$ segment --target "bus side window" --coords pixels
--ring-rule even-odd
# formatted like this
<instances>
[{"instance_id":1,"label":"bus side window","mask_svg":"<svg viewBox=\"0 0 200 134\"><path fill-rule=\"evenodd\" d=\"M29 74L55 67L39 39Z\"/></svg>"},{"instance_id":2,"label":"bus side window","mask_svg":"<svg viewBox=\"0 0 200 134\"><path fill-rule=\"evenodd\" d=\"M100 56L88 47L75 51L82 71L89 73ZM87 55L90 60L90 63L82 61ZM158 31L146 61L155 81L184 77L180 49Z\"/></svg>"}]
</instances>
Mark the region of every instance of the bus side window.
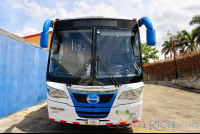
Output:
<instances>
[{"instance_id":1,"label":"bus side window","mask_svg":"<svg viewBox=\"0 0 200 134\"><path fill-rule=\"evenodd\" d=\"M78 44L78 51L81 51L81 46L82 45Z\"/></svg>"},{"instance_id":2,"label":"bus side window","mask_svg":"<svg viewBox=\"0 0 200 134\"><path fill-rule=\"evenodd\" d=\"M60 43L59 58L59 64L63 63L62 62L63 52L63 44Z\"/></svg>"},{"instance_id":3,"label":"bus side window","mask_svg":"<svg viewBox=\"0 0 200 134\"><path fill-rule=\"evenodd\" d=\"M135 38L135 42L134 43L136 44L133 44L134 54L134 56L139 57L140 55L139 46L138 33L136 33Z\"/></svg>"}]
</instances>

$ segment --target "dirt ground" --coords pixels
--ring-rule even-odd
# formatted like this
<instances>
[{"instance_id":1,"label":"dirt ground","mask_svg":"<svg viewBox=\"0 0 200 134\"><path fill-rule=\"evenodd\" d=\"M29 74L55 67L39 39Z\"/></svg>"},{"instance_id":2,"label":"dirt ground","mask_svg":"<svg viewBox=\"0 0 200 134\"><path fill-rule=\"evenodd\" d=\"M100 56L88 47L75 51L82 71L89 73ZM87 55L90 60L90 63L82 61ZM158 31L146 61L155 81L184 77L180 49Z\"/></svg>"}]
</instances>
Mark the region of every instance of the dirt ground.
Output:
<instances>
[{"instance_id":1,"label":"dirt ground","mask_svg":"<svg viewBox=\"0 0 200 134\"><path fill-rule=\"evenodd\" d=\"M141 133L156 132L186 132L190 133L195 132L200 132L200 90L185 88L169 85L158 85L144 84L144 98L142 118L140 122L134 124L129 128L117 128L113 129L106 126L86 126L66 124L52 121L48 120L48 115L46 101L40 104L24 110L9 116L0 120L0 132L3 133L19 132L26 133L42 133L40 132L49 133L47 132L53 133L64 132L62 133L74 132L79 133L77 132L92 133L98 132L119 133L132 133L137 132Z\"/></svg>"}]
</instances>

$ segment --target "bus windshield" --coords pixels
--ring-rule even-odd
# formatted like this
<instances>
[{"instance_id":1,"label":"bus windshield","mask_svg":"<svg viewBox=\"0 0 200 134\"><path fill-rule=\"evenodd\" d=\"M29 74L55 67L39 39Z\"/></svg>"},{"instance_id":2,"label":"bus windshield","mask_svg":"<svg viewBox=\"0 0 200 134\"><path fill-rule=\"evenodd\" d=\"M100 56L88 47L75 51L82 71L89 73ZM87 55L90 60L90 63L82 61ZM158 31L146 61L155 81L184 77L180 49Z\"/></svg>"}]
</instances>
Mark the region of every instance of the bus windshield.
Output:
<instances>
[{"instance_id":1,"label":"bus windshield","mask_svg":"<svg viewBox=\"0 0 200 134\"><path fill-rule=\"evenodd\" d=\"M118 83L122 84L127 83L134 77L136 77L140 76L142 72L140 54L140 47L139 43L138 32L135 31L130 29L97 29L96 42L96 56L99 57L99 58L106 68L110 73L116 79ZM96 64L95 76L98 82L99 81L104 81L104 83L110 83L108 79L107 80L105 79L109 77L108 76L101 65L99 64L97 59Z\"/></svg>"},{"instance_id":2,"label":"bus windshield","mask_svg":"<svg viewBox=\"0 0 200 134\"><path fill-rule=\"evenodd\" d=\"M80 30L73 30L59 31L55 32L52 43L51 54L51 59L49 69L49 74L50 76L59 77L63 77L72 78L91 58L92 40L92 29L84 29Z\"/></svg>"},{"instance_id":3,"label":"bus windshield","mask_svg":"<svg viewBox=\"0 0 200 134\"><path fill-rule=\"evenodd\" d=\"M76 85L96 85L93 83L99 83L99 85L113 85L112 79L114 79L120 84L126 84L131 83L138 82L142 80L142 67L140 55L139 34L137 30L115 28L111 29L105 28L98 28L96 29L92 28L90 29L74 29L58 31L54 32L53 37L51 48L50 57L50 61L48 70L48 75L53 81L58 82L63 82L67 84L71 82Z\"/></svg>"}]
</instances>

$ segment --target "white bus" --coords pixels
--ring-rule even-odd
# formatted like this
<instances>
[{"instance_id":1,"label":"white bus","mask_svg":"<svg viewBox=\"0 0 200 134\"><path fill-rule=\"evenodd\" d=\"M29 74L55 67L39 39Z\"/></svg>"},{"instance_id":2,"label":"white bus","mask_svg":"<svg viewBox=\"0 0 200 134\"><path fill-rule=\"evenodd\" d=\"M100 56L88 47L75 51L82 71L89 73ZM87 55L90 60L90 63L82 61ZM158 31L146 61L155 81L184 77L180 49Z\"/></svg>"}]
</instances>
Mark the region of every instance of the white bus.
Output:
<instances>
[{"instance_id":1,"label":"white bus","mask_svg":"<svg viewBox=\"0 0 200 134\"><path fill-rule=\"evenodd\" d=\"M42 48L48 47L48 41L49 35L48 31L51 26L53 29L50 46L46 78L47 92L47 101L49 117L50 120L66 123L86 125L107 125L126 124L129 120L133 121L133 117L138 120L141 119L143 99L143 75L139 27L144 24L147 29L147 45L155 45L155 31L149 17L143 17L139 20L126 18L98 16L87 16L85 17L51 20L46 20L41 35L40 44Z\"/></svg>"}]
</instances>

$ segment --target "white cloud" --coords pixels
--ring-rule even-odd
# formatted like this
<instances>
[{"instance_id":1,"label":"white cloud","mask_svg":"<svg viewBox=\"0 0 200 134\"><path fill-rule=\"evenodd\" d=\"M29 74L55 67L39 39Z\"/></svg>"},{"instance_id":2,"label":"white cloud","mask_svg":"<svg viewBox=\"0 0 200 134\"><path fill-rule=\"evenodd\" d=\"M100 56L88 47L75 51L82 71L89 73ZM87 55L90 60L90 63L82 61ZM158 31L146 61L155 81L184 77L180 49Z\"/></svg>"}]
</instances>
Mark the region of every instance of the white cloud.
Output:
<instances>
[{"instance_id":1,"label":"white cloud","mask_svg":"<svg viewBox=\"0 0 200 134\"><path fill-rule=\"evenodd\" d=\"M92 7L84 1L79 1L81 2L75 1L74 3L81 11L85 12L86 11L91 10Z\"/></svg>"},{"instance_id":2,"label":"white cloud","mask_svg":"<svg viewBox=\"0 0 200 134\"><path fill-rule=\"evenodd\" d=\"M49 16L53 15L52 14L51 9L46 7L42 7L39 5L38 5L36 1L32 1L30 2L27 0L18 0L20 1L14 0L8 0L8 2L11 6L12 9L23 9L27 16L30 16L34 18L39 17L40 17L45 14L47 14Z\"/></svg>"},{"instance_id":3,"label":"white cloud","mask_svg":"<svg viewBox=\"0 0 200 134\"><path fill-rule=\"evenodd\" d=\"M199 9L200 5L200 3L197 2L193 0L188 1L186 0L178 0L174 1L170 0L165 0L159 1L161 0L155 0L155 1L151 3L148 7L149 16L151 19L156 30L157 42L157 48L158 48L160 52L162 48L161 46L164 42L164 40L169 40L169 38L167 35L168 29L174 35L176 35L177 31L180 31L185 29L189 31L193 28L195 27L193 26L189 26L189 22L196 13L197 9ZM164 60L164 55L163 58Z\"/></svg>"},{"instance_id":4,"label":"white cloud","mask_svg":"<svg viewBox=\"0 0 200 134\"><path fill-rule=\"evenodd\" d=\"M102 2L96 2L94 3L93 1L89 1L85 0L87 1L77 1L73 3L77 6L75 7L74 7L72 12L70 13L73 15L78 16L79 14L79 13L83 15L104 15L117 16L118 14L116 10L111 3L111 5L110 5L106 3Z\"/></svg>"},{"instance_id":5,"label":"white cloud","mask_svg":"<svg viewBox=\"0 0 200 134\"><path fill-rule=\"evenodd\" d=\"M57 8L52 10L54 13L55 18L61 18L59 17L63 18L68 16L68 12L62 7L57 7Z\"/></svg>"},{"instance_id":6,"label":"white cloud","mask_svg":"<svg viewBox=\"0 0 200 134\"><path fill-rule=\"evenodd\" d=\"M26 0L24 2L24 3L26 7L25 9L27 13L27 15L31 14L29 15L34 18L42 16L44 14L48 14L50 17L52 15L51 10L51 9L44 7L39 6L36 1L30 2L29 2Z\"/></svg>"},{"instance_id":7,"label":"white cloud","mask_svg":"<svg viewBox=\"0 0 200 134\"><path fill-rule=\"evenodd\" d=\"M113 8L113 5L109 5L106 3L101 2L99 3L92 3L91 1L89 2L82 1L78 2L76 1L75 0L74 5L77 5L73 7L71 11L67 11L65 8L61 7L57 7L54 9L52 9L53 14L54 13L52 18L54 19L57 18L62 18L75 17L91 15L105 15L114 16L118 16L118 15L117 11Z\"/></svg>"},{"instance_id":8,"label":"white cloud","mask_svg":"<svg viewBox=\"0 0 200 134\"><path fill-rule=\"evenodd\" d=\"M15 31L17 32L13 34L20 36L21 37L22 37L26 36L40 33L41 32L33 28L26 25L25 25L22 30L23 31Z\"/></svg>"},{"instance_id":9,"label":"white cloud","mask_svg":"<svg viewBox=\"0 0 200 134\"><path fill-rule=\"evenodd\" d=\"M114 5L109 5L104 3L100 3L100 4L95 5L93 9L94 10L89 11L88 14L89 15L105 15L114 16L118 16L117 12L116 11L113 6Z\"/></svg>"},{"instance_id":10,"label":"white cloud","mask_svg":"<svg viewBox=\"0 0 200 134\"><path fill-rule=\"evenodd\" d=\"M54 3L53 8L47 7L42 6L37 3L37 1L31 0L33 1L23 0L8 0L13 10L17 9L21 9L25 11L27 15L33 18L37 18L37 17L42 19L47 18L45 19L51 18L55 19L56 18L63 18L80 16L93 15L102 15L117 16L121 16L135 18L139 19L144 16L148 17L152 20L154 27L156 31L157 42L156 46L160 52L162 48L161 46L165 40L169 40L169 37L166 35L169 29L173 35L176 35L176 32L185 29L189 31L196 26L189 26L189 22L193 16L200 13L199 11L200 3L195 0L152 0L123 0L125 1L119 0L109 0L111 1L103 0L85 0L68 2L62 1L52 2ZM141 39L142 42L146 42L146 29L143 25L140 29ZM30 23L26 25L31 25ZM160 57L164 57L163 55Z\"/></svg>"},{"instance_id":11,"label":"white cloud","mask_svg":"<svg viewBox=\"0 0 200 134\"><path fill-rule=\"evenodd\" d=\"M56 4L57 7L62 7L67 5L69 3L67 2L63 2L65 1L60 2L62 1L57 1Z\"/></svg>"},{"instance_id":12,"label":"white cloud","mask_svg":"<svg viewBox=\"0 0 200 134\"><path fill-rule=\"evenodd\" d=\"M6 1L10 4L12 9L14 9L25 8L24 5L21 4L22 0L17 0L19 1L13 0L8 0Z\"/></svg>"}]
</instances>

